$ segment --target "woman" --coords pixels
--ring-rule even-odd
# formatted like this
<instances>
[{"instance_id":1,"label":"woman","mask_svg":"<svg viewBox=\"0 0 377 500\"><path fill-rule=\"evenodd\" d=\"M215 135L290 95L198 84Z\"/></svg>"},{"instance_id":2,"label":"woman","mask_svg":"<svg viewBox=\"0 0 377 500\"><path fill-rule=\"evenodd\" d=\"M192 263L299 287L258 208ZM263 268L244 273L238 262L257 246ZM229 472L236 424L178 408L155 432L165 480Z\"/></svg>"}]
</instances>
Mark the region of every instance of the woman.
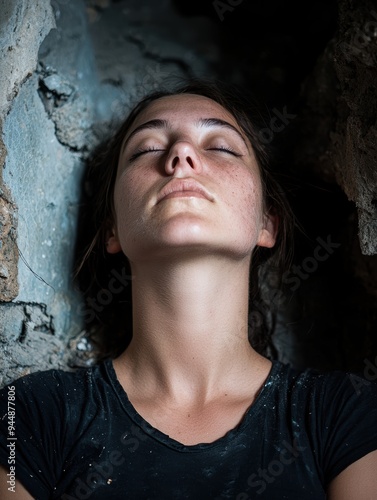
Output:
<instances>
[{"instance_id":1,"label":"woman","mask_svg":"<svg viewBox=\"0 0 377 500\"><path fill-rule=\"evenodd\" d=\"M249 286L253 287L253 266L283 241L281 200L267 171L265 151L253 123L246 117L242 104L213 85L195 84L147 98L132 113L115 138L111 150L117 159L116 169L109 160L102 187L105 194L97 208L104 218L88 255L103 241L109 255L127 255L132 275L133 332L129 346L114 359L108 359L94 367L70 373L54 370L26 376L2 391L2 398L15 394L17 442L1 440L1 499L13 498L6 480L10 471L8 442L15 446L15 487L17 499L79 498L182 499L293 499L370 500L377 497L377 389L365 379L357 391L349 376L341 372L322 375L310 370L299 372L259 354L248 339ZM8 435L7 406L3 401L3 435Z\"/></svg>"}]
</instances>

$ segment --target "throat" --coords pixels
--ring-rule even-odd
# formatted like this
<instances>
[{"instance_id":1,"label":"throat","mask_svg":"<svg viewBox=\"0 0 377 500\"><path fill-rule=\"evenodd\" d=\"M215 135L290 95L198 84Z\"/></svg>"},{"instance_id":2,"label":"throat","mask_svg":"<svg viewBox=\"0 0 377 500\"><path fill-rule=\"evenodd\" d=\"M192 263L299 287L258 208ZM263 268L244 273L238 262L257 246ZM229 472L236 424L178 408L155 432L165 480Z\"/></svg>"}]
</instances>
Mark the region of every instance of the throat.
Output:
<instances>
[{"instance_id":1,"label":"throat","mask_svg":"<svg viewBox=\"0 0 377 500\"><path fill-rule=\"evenodd\" d=\"M240 266L231 266L231 270L224 270L224 266L219 268L219 261L214 263L206 261L199 263L186 262L180 265L166 266L158 271L152 269L145 277L145 269L136 270L133 282L133 344L138 355L153 357L153 363L165 366L179 365L187 374L195 372L202 378L216 366L220 367L232 361L232 356L238 357L248 345L248 273ZM232 277L224 281L224 275Z\"/></svg>"}]
</instances>

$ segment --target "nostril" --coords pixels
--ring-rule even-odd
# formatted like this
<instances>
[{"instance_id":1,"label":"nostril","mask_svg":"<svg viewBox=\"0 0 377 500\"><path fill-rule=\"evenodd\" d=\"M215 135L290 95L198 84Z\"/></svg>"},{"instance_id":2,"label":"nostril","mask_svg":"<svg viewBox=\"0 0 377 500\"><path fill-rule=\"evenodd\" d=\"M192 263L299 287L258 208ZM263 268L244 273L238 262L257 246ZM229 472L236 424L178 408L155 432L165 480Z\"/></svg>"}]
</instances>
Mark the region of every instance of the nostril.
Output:
<instances>
[{"instance_id":1,"label":"nostril","mask_svg":"<svg viewBox=\"0 0 377 500\"><path fill-rule=\"evenodd\" d=\"M191 158L192 157L187 156L189 157L186 157L187 164L188 162L189 164L193 169L193 162Z\"/></svg>"},{"instance_id":2,"label":"nostril","mask_svg":"<svg viewBox=\"0 0 377 500\"><path fill-rule=\"evenodd\" d=\"M171 162L172 168L176 168L180 162L182 166L185 162L190 165L191 168L194 168L194 164L193 159L189 156L186 157L185 160L180 159L179 155L176 155L172 160L172 164Z\"/></svg>"}]
</instances>

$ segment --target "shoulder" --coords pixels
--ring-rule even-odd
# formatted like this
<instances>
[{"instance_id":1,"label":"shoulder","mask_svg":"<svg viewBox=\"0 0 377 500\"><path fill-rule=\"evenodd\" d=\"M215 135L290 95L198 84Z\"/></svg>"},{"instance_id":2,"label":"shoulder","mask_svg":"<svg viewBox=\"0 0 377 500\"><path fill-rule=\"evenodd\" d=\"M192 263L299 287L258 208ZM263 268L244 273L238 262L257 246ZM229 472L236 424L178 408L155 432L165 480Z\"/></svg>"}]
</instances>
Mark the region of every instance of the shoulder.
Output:
<instances>
[{"instance_id":1,"label":"shoulder","mask_svg":"<svg viewBox=\"0 0 377 500\"><path fill-rule=\"evenodd\" d=\"M363 401L372 403L376 402L377 394L377 384L374 379L377 379L377 367L375 378L369 377L364 373L344 371L340 370L322 371L313 368L301 369L294 368L290 364L286 364L281 362L275 362L272 373L274 382L279 388L283 387L287 393L306 398L316 398L320 397L322 401L326 400L331 401L357 402L359 405Z\"/></svg>"},{"instance_id":2,"label":"shoulder","mask_svg":"<svg viewBox=\"0 0 377 500\"><path fill-rule=\"evenodd\" d=\"M287 401L299 402L297 409L305 423L313 441L317 439L316 453L320 460L326 485L343 470L358 460L377 449L377 384L375 380L377 376L377 367L375 373L375 377L370 376L365 372L353 372L337 370L325 372L321 372L311 369L298 371L286 365L281 368L281 373L287 385Z\"/></svg>"},{"instance_id":3,"label":"shoulder","mask_svg":"<svg viewBox=\"0 0 377 500\"><path fill-rule=\"evenodd\" d=\"M293 368L287 364L279 363L276 371L276 384L279 390L284 387L283 393L288 403L296 403L301 410L309 411L312 417L317 418L317 423L323 431L324 435L346 423L352 424L358 416L362 417L362 421L377 419L377 382L371 377L367 377L365 373L336 370L324 372L311 368L300 370Z\"/></svg>"},{"instance_id":4,"label":"shoulder","mask_svg":"<svg viewBox=\"0 0 377 500\"><path fill-rule=\"evenodd\" d=\"M363 372L353 372L338 370L323 372L313 369L297 370L287 364L277 363L275 370L275 376L276 398L289 420L300 426L300 433L304 429L314 457L322 476L324 485L328 485L345 470L360 460L372 460L372 455L376 456L377 444L377 367L367 366Z\"/></svg>"},{"instance_id":5,"label":"shoulder","mask_svg":"<svg viewBox=\"0 0 377 500\"><path fill-rule=\"evenodd\" d=\"M15 402L19 408L25 407L31 410L38 407L49 413L59 408L71 408L76 405L86 398L90 392L92 393L96 391L97 384L103 383L107 375L106 366L106 362L99 363L101 364L86 368L78 368L73 370L52 369L43 371L39 371L20 377L4 387L0 391L0 404L6 404L10 391L15 398Z\"/></svg>"}]
</instances>

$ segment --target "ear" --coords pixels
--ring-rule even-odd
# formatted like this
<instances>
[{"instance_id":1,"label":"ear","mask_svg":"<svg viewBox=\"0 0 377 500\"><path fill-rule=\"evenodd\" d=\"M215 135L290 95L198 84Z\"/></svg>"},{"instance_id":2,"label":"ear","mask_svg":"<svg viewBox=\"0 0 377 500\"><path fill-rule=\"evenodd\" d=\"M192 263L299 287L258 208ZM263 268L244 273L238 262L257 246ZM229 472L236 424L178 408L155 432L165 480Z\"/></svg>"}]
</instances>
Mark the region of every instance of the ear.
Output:
<instances>
[{"instance_id":1,"label":"ear","mask_svg":"<svg viewBox=\"0 0 377 500\"><path fill-rule=\"evenodd\" d=\"M279 221L279 217L275 214L270 213L268 214L264 214L263 219L263 226L259 233L259 237L257 242L257 246L265 247L268 248L272 248L275 244L277 236Z\"/></svg>"},{"instance_id":2,"label":"ear","mask_svg":"<svg viewBox=\"0 0 377 500\"><path fill-rule=\"evenodd\" d=\"M106 233L106 251L111 254L115 254L120 252L122 250L121 247L118 237L116 233L116 230L113 226L112 228L107 230Z\"/></svg>"}]
</instances>

